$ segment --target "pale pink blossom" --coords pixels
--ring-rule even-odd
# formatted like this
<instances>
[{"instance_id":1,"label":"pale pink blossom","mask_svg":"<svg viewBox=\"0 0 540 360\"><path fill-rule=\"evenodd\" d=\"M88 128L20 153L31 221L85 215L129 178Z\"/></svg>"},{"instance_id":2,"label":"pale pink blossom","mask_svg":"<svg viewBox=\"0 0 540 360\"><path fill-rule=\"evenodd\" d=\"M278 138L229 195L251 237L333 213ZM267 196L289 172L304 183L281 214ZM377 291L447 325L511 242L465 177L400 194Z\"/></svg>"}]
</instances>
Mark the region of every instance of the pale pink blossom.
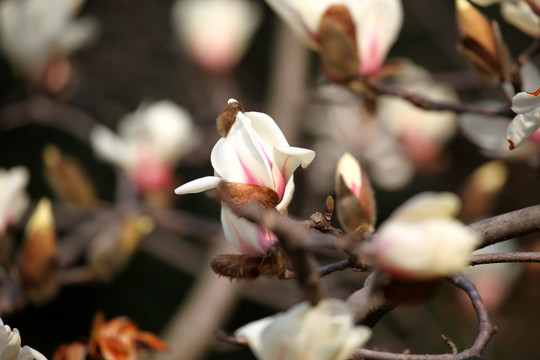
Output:
<instances>
[{"instance_id":1,"label":"pale pink blossom","mask_svg":"<svg viewBox=\"0 0 540 360\"><path fill-rule=\"evenodd\" d=\"M275 208L284 214L293 196L294 187L293 174L294 170L300 166L305 167L310 164L316 154L311 150L289 146L283 134L272 118L266 114L258 112L238 112L235 120L226 137L219 138L211 153L211 161L215 175L201 178L183 185L174 191L178 194L196 193L215 188L222 180L239 183L256 185L270 188L276 192L281 202ZM232 243L243 253L264 253L272 243L276 241L276 236L260 226L256 226L244 219L237 218L227 206L222 206L221 218L226 238ZM232 99L228 103L237 101Z\"/></svg>"},{"instance_id":2,"label":"pale pink blossom","mask_svg":"<svg viewBox=\"0 0 540 360\"><path fill-rule=\"evenodd\" d=\"M393 277L408 280L426 280L446 276L463 270L470 262L470 255L479 243L479 236L467 229L464 224L453 218L461 207L458 197L450 193L426 193L418 194L403 204L381 225L368 248L375 261L376 266Z\"/></svg>"},{"instance_id":3,"label":"pale pink blossom","mask_svg":"<svg viewBox=\"0 0 540 360\"><path fill-rule=\"evenodd\" d=\"M133 113L129 114L122 118L118 126L118 135L104 126L96 126L91 133L91 143L96 154L101 158L117 166L125 171L139 190L143 192L169 188L172 184L173 167L179 159L192 149L198 143L198 133L188 112L171 101L167 100L144 103Z\"/></svg>"},{"instance_id":4,"label":"pale pink blossom","mask_svg":"<svg viewBox=\"0 0 540 360\"><path fill-rule=\"evenodd\" d=\"M531 137L540 126L540 88L534 92L520 92L513 97L512 102L512 110L517 114L508 126L507 133L507 139L509 143L510 150L521 145L526 140Z\"/></svg>"},{"instance_id":5,"label":"pale pink blossom","mask_svg":"<svg viewBox=\"0 0 540 360\"><path fill-rule=\"evenodd\" d=\"M345 302L335 299L326 299L319 302L316 306L312 307L306 302L297 305L285 312L250 323L238 329L234 335L239 339L246 340L258 360L344 360L349 358L357 348L365 344L371 335L371 330L364 326L354 326L352 314Z\"/></svg>"},{"instance_id":6,"label":"pale pink blossom","mask_svg":"<svg viewBox=\"0 0 540 360\"><path fill-rule=\"evenodd\" d=\"M177 35L186 51L200 67L212 72L224 72L230 70L242 59L261 20L262 10L257 2L241 0L176 0L171 12L173 25Z\"/></svg>"},{"instance_id":7,"label":"pale pink blossom","mask_svg":"<svg viewBox=\"0 0 540 360\"><path fill-rule=\"evenodd\" d=\"M357 44L359 63L359 74L375 75L380 69L392 45L396 41L403 22L403 12L400 0L302 0L265 0L269 5L286 21L299 38L311 48L318 49L318 30L321 19L327 9L333 5L345 5L348 9L354 22Z\"/></svg>"}]
</instances>

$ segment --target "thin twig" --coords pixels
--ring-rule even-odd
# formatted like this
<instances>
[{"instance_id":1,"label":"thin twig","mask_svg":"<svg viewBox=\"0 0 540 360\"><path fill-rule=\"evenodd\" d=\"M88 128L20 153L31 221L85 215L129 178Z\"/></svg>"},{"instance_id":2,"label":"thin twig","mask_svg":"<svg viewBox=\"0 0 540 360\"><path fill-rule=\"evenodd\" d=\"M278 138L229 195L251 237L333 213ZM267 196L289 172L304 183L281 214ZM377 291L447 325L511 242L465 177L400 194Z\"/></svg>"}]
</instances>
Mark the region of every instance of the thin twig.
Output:
<instances>
[{"instance_id":1,"label":"thin twig","mask_svg":"<svg viewBox=\"0 0 540 360\"><path fill-rule=\"evenodd\" d=\"M511 252L507 253L478 254L476 254L471 256L471 266L497 263L520 262L540 262L540 252Z\"/></svg>"},{"instance_id":2,"label":"thin twig","mask_svg":"<svg viewBox=\"0 0 540 360\"><path fill-rule=\"evenodd\" d=\"M400 88L377 81L376 79L369 78L362 83L369 90L378 95L391 95L399 97L409 102L415 106L424 110L443 111L451 111L457 114L466 113L474 113L487 116L503 116L512 117L515 115L511 110L510 105L494 108L471 104L451 102L441 102L431 100L417 94L408 92ZM355 86L351 86L352 90L355 91Z\"/></svg>"}]
</instances>

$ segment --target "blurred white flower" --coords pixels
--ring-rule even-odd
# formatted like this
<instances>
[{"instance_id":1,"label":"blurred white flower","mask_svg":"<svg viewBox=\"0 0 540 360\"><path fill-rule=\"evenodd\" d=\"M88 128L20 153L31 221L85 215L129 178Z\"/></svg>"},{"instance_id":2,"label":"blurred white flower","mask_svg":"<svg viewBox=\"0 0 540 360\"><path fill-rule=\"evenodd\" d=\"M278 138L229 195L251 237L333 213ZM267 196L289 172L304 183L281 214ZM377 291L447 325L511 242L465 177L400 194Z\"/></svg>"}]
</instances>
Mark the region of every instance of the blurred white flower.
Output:
<instances>
[{"instance_id":1,"label":"blurred white flower","mask_svg":"<svg viewBox=\"0 0 540 360\"><path fill-rule=\"evenodd\" d=\"M41 353L28 346L21 347L21 340L19 332L17 329L11 329L8 325L4 325L2 319L0 319L0 360L48 360Z\"/></svg>"},{"instance_id":2,"label":"blurred white flower","mask_svg":"<svg viewBox=\"0 0 540 360\"><path fill-rule=\"evenodd\" d=\"M304 302L289 309L286 313L282 313L250 323L238 329L235 333L236 338L246 340L258 360L344 360L349 358L356 349L366 343L371 335L371 330L364 326L354 326L352 314L344 301L334 299L325 299L313 307Z\"/></svg>"},{"instance_id":3,"label":"blurred white flower","mask_svg":"<svg viewBox=\"0 0 540 360\"><path fill-rule=\"evenodd\" d=\"M404 149L409 157L418 163L433 161L439 154L442 148L455 134L457 127L456 114L450 111L431 111L418 108L409 102L399 97L386 95L377 98L377 114L391 134L395 136L402 144ZM411 93L420 95L429 100L444 102L457 102L458 98L454 90L448 86L436 83L425 69L407 62L402 65L394 79L397 86L406 90Z\"/></svg>"},{"instance_id":4,"label":"blurred white flower","mask_svg":"<svg viewBox=\"0 0 540 360\"><path fill-rule=\"evenodd\" d=\"M133 113L127 115L120 120L118 127L118 135L104 126L96 126L91 133L91 144L96 154L104 160L114 164L128 173L139 190L146 191L165 188L171 185L173 167L177 161L197 144L199 137L189 113L171 101L167 100L144 103Z\"/></svg>"},{"instance_id":5,"label":"blurred white flower","mask_svg":"<svg viewBox=\"0 0 540 360\"><path fill-rule=\"evenodd\" d=\"M253 36L261 21L262 10L257 2L246 0L178 0L174 3L171 14L173 26L177 36L189 55L203 68L212 72L225 72L231 69L240 61L247 49Z\"/></svg>"},{"instance_id":6,"label":"blurred white flower","mask_svg":"<svg viewBox=\"0 0 540 360\"><path fill-rule=\"evenodd\" d=\"M461 271L470 263L470 255L479 242L479 236L467 229L465 225L453 218L459 210L460 202L456 195L449 193L427 193L418 194L403 204L381 225L368 249L373 257L376 265L383 271L396 278L407 280L427 280L445 276L455 272Z\"/></svg>"},{"instance_id":7,"label":"blurred white flower","mask_svg":"<svg viewBox=\"0 0 540 360\"><path fill-rule=\"evenodd\" d=\"M510 151L522 144L526 140L531 137L540 126L540 88L534 92L520 92L513 97L512 102L512 110L517 114L508 126L507 135Z\"/></svg>"},{"instance_id":8,"label":"blurred white flower","mask_svg":"<svg viewBox=\"0 0 540 360\"><path fill-rule=\"evenodd\" d=\"M276 194L278 202L275 208L282 213L285 213L294 193L294 185L293 172L300 166L307 167L315 157L315 153L311 150L289 146L285 137L273 119L266 114L258 112L245 112L239 111L234 114L233 122L223 137L218 140L211 153L211 162L216 176L209 176L194 180L181 186L175 190L175 194L197 193L214 188L223 180L230 182L269 188ZM226 238L242 253L265 253L269 246L277 240L276 236L267 230L244 219L239 218L226 206L222 206L221 219ZM230 98L228 105L241 107L236 100Z\"/></svg>"},{"instance_id":9,"label":"blurred white flower","mask_svg":"<svg viewBox=\"0 0 540 360\"><path fill-rule=\"evenodd\" d=\"M63 57L79 48L91 39L96 34L97 24L93 19L87 18L73 19L81 6L84 0L1 0L0 5L0 43L4 52L12 64L24 73L33 77L38 77L55 57Z\"/></svg>"},{"instance_id":10,"label":"blurred white flower","mask_svg":"<svg viewBox=\"0 0 540 360\"><path fill-rule=\"evenodd\" d=\"M536 0L469 0L472 2L481 6L487 6L500 3L501 16L508 22L523 32L533 37L540 37L540 3Z\"/></svg>"},{"instance_id":11,"label":"blurred white flower","mask_svg":"<svg viewBox=\"0 0 540 360\"><path fill-rule=\"evenodd\" d=\"M334 5L346 5L354 23L359 63L359 73L372 75L378 72L382 65L390 48L397 39L403 20L403 12L400 0L316 0L306 1L284 0L265 0L269 5L284 19L301 40L313 49L318 49L319 45L318 33L321 20L327 9Z\"/></svg>"},{"instance_id":12,"label":"blurred white flower","mask_svg":"<svg viewBox=\"0 0 540 360\"><path fill-rule=\"evenodd\" d=\"M26 168L20 166L9 169L11 170L0 169L0 189L3 189L0 193L0 239L5 231L10 225L19 220L28 205L29 199L24 189L26 187L29 180L29 174Z\"/></svg>"}]
</instances>

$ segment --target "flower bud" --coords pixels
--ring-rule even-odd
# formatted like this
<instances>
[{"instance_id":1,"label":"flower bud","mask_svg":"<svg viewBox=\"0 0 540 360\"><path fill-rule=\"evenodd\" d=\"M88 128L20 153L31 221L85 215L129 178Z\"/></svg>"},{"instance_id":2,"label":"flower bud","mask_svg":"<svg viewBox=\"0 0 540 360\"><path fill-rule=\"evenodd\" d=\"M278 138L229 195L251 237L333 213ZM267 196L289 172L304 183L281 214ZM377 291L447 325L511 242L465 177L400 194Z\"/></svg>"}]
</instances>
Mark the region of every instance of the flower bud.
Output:
<instances>
[{"instance_id":1,"label":"flower bud","mask_svg":"<svg viewBox=\"0 0 540 360\"><path fill-rule=\"evenodd\" d=\"M87 255L89 263L93 269L98 278L104 281L108 281L121 272L130 261L142 238L151 232L154 227L154 222L150 217L144 216L129 216L121 222L113 224L112 226L103 230L92 242L89 247Z\"/></svg>"},{"instance_id":2,"label":"flower bud","mask_svg":"<svg viewBox=\"0 0 540 360\"><path fill-rule=\"evenodd\" d=\"M96 205L97 199L93 185L84 171L76 159L70 156L65 156L55 145L47 145L43 152L46 179L51 187L59 198L69 203L88 209L92 208Z\"/></svg>"},{"instance_id":3,"label":"flower bud","mask_svg":"<svg viewBox=\"0 0 540 360\"><path fill-rule=\"evenodd\" d=\"M326 10L321 19L319 26L319 35L321 66L330 80L340 83L353 79L357 76L359 63L354 20L352 19L350 11L345 5L340 4L338 5L332 5Z\"/></svg>"},{"instance_id":4,"label":"flower bud","mask_svg":"<svg viewBox=\"0 0 540 360\"><path fill-rule=\"evenodd\" d=\"M493 22L490 24L486 17L466 0L456 0L456 17L459 33L459 38L458 49L466 61L471 71L481 79L489 83L496 83L502 81L506 76L509 66L509 53L503 40L497 23Z\"/></svg>"},{"instance_id":5,"label":"flower bud","mask_svg":"<svg viewBox=\"0 0 540 360\"><path fill-rule=\"evenodd\" d=\"M345 153L339 161L336 170L337 213L339 222L346 232L352 235L359 240L362 238L362 234L367 231L372 232L376 217L376 208L373 191L368 178L361 168L356 159L350 153Z\"/></svg>"},{"instance_id":6,"label":"flower bud","mask_svg":"<svg viewBox=\"0 0 540 360\"><path fill-rule=\"evenodd\" d=\"M33 302L39 303L47 301L56 295L59 287L58 276L58 268L56 248L56 233L50 200L43 197L38 204L26 226L25 233L25 239L19 254L17 264L17 274L28 298Z\"/></svg>"}]
</instances>

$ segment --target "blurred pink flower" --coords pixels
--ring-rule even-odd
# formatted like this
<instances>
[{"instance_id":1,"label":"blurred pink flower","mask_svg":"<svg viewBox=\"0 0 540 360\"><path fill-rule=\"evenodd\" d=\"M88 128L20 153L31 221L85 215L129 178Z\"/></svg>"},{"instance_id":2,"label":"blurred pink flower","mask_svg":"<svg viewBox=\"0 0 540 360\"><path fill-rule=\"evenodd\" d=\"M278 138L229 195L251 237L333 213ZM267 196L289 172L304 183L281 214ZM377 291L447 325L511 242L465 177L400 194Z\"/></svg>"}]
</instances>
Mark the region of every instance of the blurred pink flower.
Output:
<instances>
[{"instance_id":1,"label":"blurred pink flower","mask_svg":"<svg viewBox=\"0 0 540 360\"><path fill-rule=\"evenodd\" d=\"M340 0L307 0L303 1L291 0L265 0L288 24L300 39L310 47L317 50L319 46L318 29L322 18L326 10L333 5L345 5L348 9L354 22L359 62L358 73L366 75L372 75L377 73L380 69L390 48L397 38L403 22L403 12L400 0Z\"/></svg>"},{"instance_id":2,"label":"blurred pink flower","mask_svg":"<svg viewBox=\"0 0 540 360\"><path fill-rule=\"evenodd\" d=\"M219 73L228 71L240 61L247 49L254 34L260 23L262 10L256 2L241 0L176 0L171 13L173 25L177 35L186 51L196 62L200 66L209 71Z\"/></svg>"}]
</instances>

